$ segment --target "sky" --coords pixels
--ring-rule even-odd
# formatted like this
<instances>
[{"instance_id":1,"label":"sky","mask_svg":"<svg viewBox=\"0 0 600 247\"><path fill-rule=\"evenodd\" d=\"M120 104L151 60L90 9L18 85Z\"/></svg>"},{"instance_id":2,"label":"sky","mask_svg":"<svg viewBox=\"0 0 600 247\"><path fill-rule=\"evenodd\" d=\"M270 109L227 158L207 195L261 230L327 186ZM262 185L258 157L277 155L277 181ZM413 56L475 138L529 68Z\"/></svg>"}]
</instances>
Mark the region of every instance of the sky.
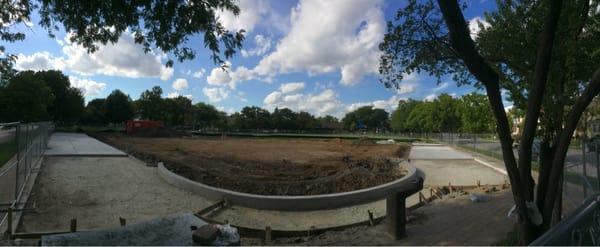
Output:
<instances>
[{"instance_id":1,"label":"sky","mask_svg":"<svg viewBox=\"0 0 600 247\"><path fill-rule=\"evenodd\" d=\"M475 91L471 86L458 86L449 78L444 78L439 85L435 79L422 74L411 74L405 77L399 90L386 88L378 80L378 61L380 54L378 47L385 33L386 23L405 2L398 0L239 0L241 12L237 17L230 13L220 12L219 17L226 28L231 31L246 30L246 37L241 51L228 61L229 69L224 71L210 59L208 50L204 48L201 35L192 37L189 44L198 51L197 58L180 63L171 55L155 50L145 54L140 45L135 44L130 33L124 33L116 44L102 45L98 51L92 54L87 53L84 48L68 41L68 34L60 30L53 39L38 24L39 16L34 12L30 23L13 27L26 34L26 39L20 42L5 44L8 52L18 55L16 70L36 70L59 69L69 76L72 85L81 89L87 101L105 97L113 90L120 89L135 100L146 90L158 85L163 89L164 97L175 97L180 95L191 98L193 103L206 102L214 105L220 110L231 113L252 105L272 110L276 107L287 107L296 111L307 111L317 116L332 115L339 117L361 106L371 105L392 112L400 99L432 99L443 92L457 97ZM465 18L473 23L481 19L484 13L495 9L494 0L468 0ZM170 69L164 65L169 58L176 61ZM473 36L477 34L477 25L470 25Z\"/></svg>"}]
</instances>

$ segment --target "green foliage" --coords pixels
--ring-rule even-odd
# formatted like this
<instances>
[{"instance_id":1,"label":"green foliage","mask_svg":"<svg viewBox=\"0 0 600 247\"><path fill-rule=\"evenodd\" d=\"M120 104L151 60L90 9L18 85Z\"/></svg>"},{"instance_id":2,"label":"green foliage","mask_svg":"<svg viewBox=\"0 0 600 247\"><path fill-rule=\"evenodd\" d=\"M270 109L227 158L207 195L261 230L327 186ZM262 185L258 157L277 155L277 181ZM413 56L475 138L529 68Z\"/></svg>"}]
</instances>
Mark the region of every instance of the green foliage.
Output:
<instances>
[{"instance_id":1,"label":"green foliage","mask_svg":"<svg viewBox=\"0 0 600 247\"><path fill-rule=\"evenodd\" d=\"M183 96L179 96L175 98L169 98L165 99L166 112L165 114L166 118L166 122L170 125L184 125L191 115L190 114L192 109L192 105L191 100Z\"/></svg>"},{"instance_id":2,"label":"green foliage","mask_svg":"<svg viewBox=\"0 0 600 247\"><path fill-rule=\"evenodd\" d=\"M106 121L110 123L123 123L133 118L134 112L131 98L119 90L113 90L106 99L103 106L100 106L100 110L95 108L95 107L89 110L95 111L96 113L100 112L104 112ZM96 102L93 104L97 104L101 102Z\"/></svg>"},{"instance_id":3,"label":"green foliage","mask_svg":"<svg viewBox=\"0 0 600 247\"><path fill-rule=\"evenodd\" d=\"M266 110L256 106L252 106L250 107L246 106L241 110L239 118L240 116L241 124L240 129L266 129L270 128L270 113Z\"/></svg>"},{"instance_id":4,"label":"green foliage","mask_svg":"<svg viewBox=\"0 0 600 247\"><path fill-rule=\"evenodd\" d=\"M365 127L372 130L379 129L387 129L389 126L388 114L385 110L381 109L375 109L371 106L364 106L346 114L342 120L343 127L347 130L354 130L362 128L360 127Z\"/></svg>"},{"instance_id":5,"label":"green foliage","mask_svg":"<svg viewBox=\"0 0 600 247\"><path fill-rule=\"evenodd\" d=\"M232 57L241 47L244 36L244 30L233 33L225 29L218 18L216 13L221 10L238 15L240 11L234 0L182 1L143 0L135 1L78 1L56 0L38 0L36 5L30 0L0 0L0 40L10 42L25 40L25 34L19 31L15 32L13 26L28 22L32 11L37 9L40 17L39 25L47 30L50 36L54 38L54 32L62 29L69 34L70 40L86 48L88 52L95 52L100 44L116 43L123 32L132 31L136 43L141 44L146 52L150 52L152 48L157 48L161 51L175 56L180 62L194 59L198 52L191 48L200 44L190 44L191 36L198 34L204 34L203 45L210 50L213 62L225 66L225 60ZM0 82L7 80L14 72L12 65L16 57L5 50L4 46L0 45L0 52L7 54L0 57ZM169 59L166 66L172 66L173 60Z\"/></svg>"},{"instance_id":6,"label":"green foliage","mask_svg":"<svg viewBox=\"0 0 600 247\"><path fill-rule=\"evenodd\" d=\"M139 99L135 102L138 109L139 116L143 119L150 120L164 120L166 115L164 109L164 102L162 98L162 93L163 93L162 89L158 86L154 86L151 90L146 90L141 94Z\"/></svg>"},{"instance_id":7,"label":"green foliage","mask_svg":"<svg viewBox=\"0 0 600 247\"><path fill-rule=\"evenodd\" d=\"M194 125L197 126L195 129L213 128L224 128L227 122L226 117L224 113L220 112L212 105L201 102L193 106L192 110Z\"/></svg>"},{"instance_id":8,"label":"green foliage","mask_svg":"<svg viewBox=\"0 0 600 247\"><path fill-rule=\"evenodd\" d=\"M392 113L391 120L391 125L394 130L400 132L456 132L479 133L489 133L494 131L495 121L488 101L485 95L473 93L458 98L454 98L447 94L442 94L437 98L432 101L417 101L412 99L400 101L396 110Z\"/></svg>"},{"instance_id":9,"label":"green foliage","mask_svg":"<svg viewBox=\"0 0 600 247\"><path fill-rule=\"evenodd\" d=\"M88 103L85 109L83 120L84 123L94 125L98 125L107 124L109 121L106 115L106 99L95 99L88 102Z\"/></svg>"},{"instance_id":10,"label":"green foliage","mask_svg":"<svg viewBox=\"0 0 600 247\"><path fill-rule=\"evenodd\" d=\"M46 71L40 71L35 73L36 77L45 82L54 96L53 104L48 105L48 113L52 116L52 120L58 123L67 122L75 122L79 120L83 114L84 110L84 99L83 95L79 89L71 87L69 78L60 71L54 70L50 70Z\"/></svg>"},{"instance_id":11,"label":"green foliage","mask_svg":"<svg viewBox=\"0 0 600 247\"><path fill-rule=\"evenodd\" d=\"M14 122L12 121L28 122L48 120L53 119L48 111L48 107L52 105L54 100L54 96L51 90L42 79L36 76L35 72L29 71L17 73L13 78L11 78L5 86L0 87L0 122Z\"/></svg>"}]
</instances>

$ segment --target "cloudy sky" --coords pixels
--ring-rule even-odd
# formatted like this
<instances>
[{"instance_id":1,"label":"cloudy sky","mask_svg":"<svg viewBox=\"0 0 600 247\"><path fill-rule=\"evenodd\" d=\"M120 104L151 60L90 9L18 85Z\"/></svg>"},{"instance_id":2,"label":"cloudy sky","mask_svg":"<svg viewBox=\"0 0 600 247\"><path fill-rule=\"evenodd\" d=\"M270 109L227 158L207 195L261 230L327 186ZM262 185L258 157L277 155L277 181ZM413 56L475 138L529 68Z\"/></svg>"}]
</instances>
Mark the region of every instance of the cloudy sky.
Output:
<instances>
[{"instance_id":1,"label":"cloudy sky","mask_svg":"<svg viewBox=\"0 0 600 247\"><path fill-rule=\"evenodd\" d=\"M379 82L377 73L379 53L378 46L383 37L387 20L391 20L403 1L363 0L329 0L325 1L309 0L240 0L241 13L237 18L229 13L221 13L220 18L227 29L235 31L243 28L247 31L243 50L229 61L230 71L223 71L210 60L208 52L203 46L201 37L193 37L190 44L200 52L196 59L182 63L176 62L171 69L163 66L170 56L159 51L144 53L141 47L135 44L130 33L124 33L117 43L103 46L96 53L88 54L81 46L68 42L67 33L58 32L55 39L49 38L46 31L36 25L40 18L34 13L31 24L14 27L26 33L26 41L6 45L9 52L20 55L15 67L20 70L60 69L70 77L72 85L82 89L87 101L108 95L113 89L121 89L135 99L145 90L157 85L162 87L166 98L181 95L192 98L193 102L208 102L227 112L239 111L243 106L254 105L271 110L276 107L286 107L296 110L303 110L318 115L329 114L339 116L360 106L367 105L392 110L401 98L428 99L445 92L458 96L473 91L472 87L466 86L458 87L448 78L438 85L433 79L423 75L413 74L406 77L400 90L387 89ZM487 11L495 9L494 1L470 0L464 16L469 20L477 20Z\"/></svg>"}]
</instances>

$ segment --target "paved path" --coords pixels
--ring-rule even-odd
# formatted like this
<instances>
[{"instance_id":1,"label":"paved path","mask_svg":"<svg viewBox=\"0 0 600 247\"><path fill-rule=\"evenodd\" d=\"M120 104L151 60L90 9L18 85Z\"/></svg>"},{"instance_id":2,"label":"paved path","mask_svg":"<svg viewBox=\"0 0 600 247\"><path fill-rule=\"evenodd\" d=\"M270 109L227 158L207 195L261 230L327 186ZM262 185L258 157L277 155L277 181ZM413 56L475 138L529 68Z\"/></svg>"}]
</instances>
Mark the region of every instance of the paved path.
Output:
<instances>
[{"instance_id":1,"label":"paved path","mask_svg":"<svg viewBox=\"0 0 600 247\"><path fill-rule=\"evenodd\" d=\"M412 146L409 156L409 160L472 160L473 156L467 153L461 152L453 148L447 146L439 145L422 145L416 144Z\"/></svg>"},{"instance_id":2,"label":"paved path","mask_svg":"<svg viewBox=\"0 0 600 247\"><path fill-rule=\"evenodd\" d=\"M10 128L12 129L2 130L0 130L0 144L3 143L8 142L14 139L15 137L15 133L16 133L14 128Z\"/></svg>"},{"instance_id":3,"label":"paved path","mask_svg":"<svg viewBox=\"0 0 600 247\"><path fill-rule=\"evenodd\" d=\"M121 151L99 141L84 134L76 133L64 133L58 132L51 135L48 145L48 149L45 154L47 156L127 156L127 154Z\"/></svg>"}]
</instances>

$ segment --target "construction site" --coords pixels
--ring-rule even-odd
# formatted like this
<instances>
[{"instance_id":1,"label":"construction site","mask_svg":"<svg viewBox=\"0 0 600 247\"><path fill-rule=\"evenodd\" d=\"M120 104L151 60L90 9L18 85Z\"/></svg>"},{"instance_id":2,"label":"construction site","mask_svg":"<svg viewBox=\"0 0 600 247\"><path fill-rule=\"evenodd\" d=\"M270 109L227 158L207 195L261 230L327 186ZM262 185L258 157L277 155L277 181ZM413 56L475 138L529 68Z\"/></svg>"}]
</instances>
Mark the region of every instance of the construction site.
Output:
<instances>
[{"instance_id":1,"label":"construction site","mask_svg":"<svg viewBox=\"0 0 600 247\"><path fill-rule=\"evenodd\" d=\"M354 244L494 244L503 239L512 229L515 220L505 217L512 204L507 178L500 164L442 144L361 138L271 138L185 135L166 137L146 137L130 136L120 133L56 133L51 133L34 172L27 180L28 185L19 202L20 209L12 212L18 216L11 224L12 243L57 245L72 244L167 244L174 239L160 234L149 240L130 232L140 227L146 229L154 225L162 227L174 217L179 221L232 226L239 233L241 245ZM103 238L106 233L129 236L127 241ZM450 223L461 224L460 228L433 231ZM494 223L495 229L485 228Z\"/></svg>"}]
</instances>

